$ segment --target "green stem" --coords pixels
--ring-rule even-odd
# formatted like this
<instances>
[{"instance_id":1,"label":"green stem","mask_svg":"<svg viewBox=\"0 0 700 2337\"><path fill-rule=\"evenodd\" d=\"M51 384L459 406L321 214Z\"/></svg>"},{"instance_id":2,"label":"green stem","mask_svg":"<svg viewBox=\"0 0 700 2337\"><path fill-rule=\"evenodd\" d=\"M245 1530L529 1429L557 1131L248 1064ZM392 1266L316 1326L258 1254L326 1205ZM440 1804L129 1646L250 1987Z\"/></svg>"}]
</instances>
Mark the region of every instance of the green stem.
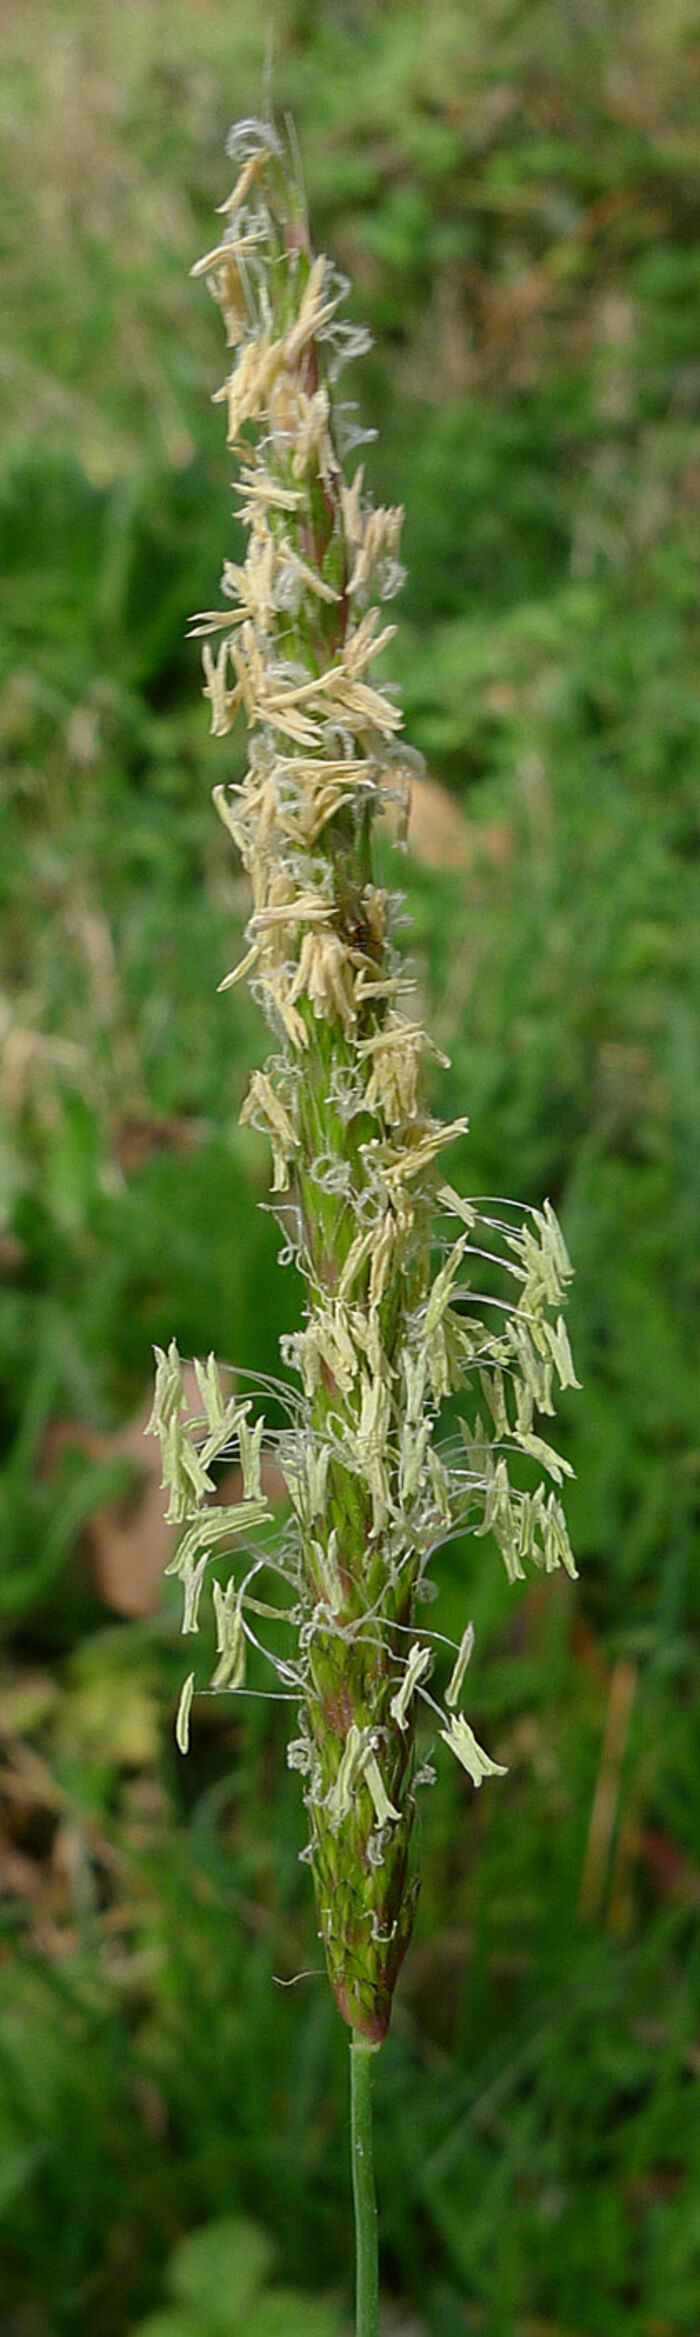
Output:
<instances>
[{"instance_id":1,"label":"green stem","mask_svg":"<svg viewBox=\"0 0 700 2337\"><path fill-rule=\"evenodd\" d=\"M356 2249L356 2337L378 2337L378 2227L373 2158L372 2105L372 2058L378 2048L357 2032L353 2032L350 2044L351 2094L351 2150Z\"/></svg>"}]
</instances>

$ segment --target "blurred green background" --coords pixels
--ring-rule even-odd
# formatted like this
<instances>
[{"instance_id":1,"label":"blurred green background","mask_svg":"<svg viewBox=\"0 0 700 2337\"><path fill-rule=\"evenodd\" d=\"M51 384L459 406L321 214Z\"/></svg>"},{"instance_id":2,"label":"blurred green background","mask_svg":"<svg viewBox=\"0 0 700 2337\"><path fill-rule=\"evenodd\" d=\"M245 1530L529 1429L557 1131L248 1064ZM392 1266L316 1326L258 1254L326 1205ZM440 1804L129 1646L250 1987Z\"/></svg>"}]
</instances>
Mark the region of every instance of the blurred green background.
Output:
<instances>
[{"instance_id":1,"label":"blurred green background","mask_svg":"<svg viewBox=\"0 0 700 2337\"><path fill-rule=\"evenodd\" d=\"M405 501L408 581L385 671L403 684L408 734L429 760L412 855L402 864L429 1027L453 1058L435 1101L473 1126L451 1170L464 1189L555 1201L577 1266L571 1324L584 1395L566 1400L565 1445L577 1472L568 1507L582 1578L510 1592L494 1549L465 1542L441 1560L441 1627L478 1626L470 1715L510 1773L478 1797L446 1762L425 1807L423 1899L376 2093L385 2290L397 2337L693 2337L700 2325L697 1615L700 898L698 705L693 641L700 492L700 157L690 0L499 0L253 5L246 0L25 0L0 16L5 194L0 728L3 742L1 1184L0 2288L5 2336L158 2337L324 2337L347 2324L350 2250L344 2033L322 1978L274 1983L319 1968L297 1782L284 1768L285 1714L273 1703L201 1705L188 1763L173 1752L171 1715L183 1668L177 1601L160 1592L160 1498L142 1433L154 1340L269 1370L298 1302L265 1213L266 1156L236 1125L248 1068L266 1049L253 1005L215 992L237 952L247 900L209 792L243 751L210 743L187 614L211 603L235 534L216 388L224 364L217 312L188 274L229 185L222 144L231 119L259 109L267 22L273 21L275 104L297 122L317 240L354 278L353 312L376 336L352 393L381 434L367 461L375 496Z\"/></svg>"}]
</instances>

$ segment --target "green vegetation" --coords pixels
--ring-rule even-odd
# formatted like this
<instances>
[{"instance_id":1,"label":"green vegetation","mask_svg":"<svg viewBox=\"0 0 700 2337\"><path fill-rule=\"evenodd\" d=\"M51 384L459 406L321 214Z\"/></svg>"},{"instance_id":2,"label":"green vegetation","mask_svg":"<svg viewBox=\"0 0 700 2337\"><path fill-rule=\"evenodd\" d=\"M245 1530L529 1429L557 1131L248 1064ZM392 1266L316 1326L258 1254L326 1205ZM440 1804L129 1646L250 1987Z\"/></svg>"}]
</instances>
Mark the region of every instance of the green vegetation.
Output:
<instances>
[{"instance_id":1,"label":"green vegetation","mask_svg":"<svg viewBox=\"0 0 700 2337\"><path fill-rule=\"evenodd\" d=\"M266 2237L250 2222L237 2216L204 2226L179 2244L167 2269L167 2284L173 2300L142 2323L133 2337L338 2337L338 2319L332 2309L298 2293L268 2286L273 2252Z\"/></svg>"},{"instance_id":2,"label":"green vegetation","mask_svg":"<svg viewBox=\"0 0 700 2337\"><path fill-rule=\"evenodd\" d=\"M449 1166L462 1189L553 1198L576 1262L571 1334L584 1390L567 1415L575 1480L567 1505L582 1581L512 1594L483 1542L455 1545L442 1561L441 1626L459 1636L467 1603L482 1649L474 1720L510 1773L487 1803L444 1760L425 1826L423 1895L377 2096L377 2165L387 2286L435 2337L694 2337L700 2317L697 2077L698 1764L693 1676L699 1455L695 1364L700 1208L698 716L692 634L697 588L699 242L689 0L412 6L279 4L275 102L296 114L318 241L351 271L376 344L361 389L381 436L368 466L377 500L405 501L408 581L385 671L403 684L407 729L449 797L434 799L431 852L400 869L416 923L429 1027L453 1059L435 1094L445 1118L468 1110L473 1131ZM123 2337L185 2323L190 2301L173 2270L198 2227L246 2215L273 2237L283 2286L329 2297L350 2254L343 2033L321 1977L273 1984L319 1968L296 1792L274 1703L203 1707L187 1765L172 1748L172 1715L183 1666L174 1586L151 1613L114 1618L94 1519L114 1504L125 1547L139 1513L141 1460L117 1438L146 1402L154 1340L273 1371L290 1281L277 1273L264 1148L236 1126L240 1098L265 1036L247 997L214 995L238 950L246 896L209 800L223 751L210 745L186 616L213 601L226 536L218 319L186 273L207 239L229 120L260 108L261 16L256 5L27 0L0 31L7 177L0 616L3 745L0 1401L3 1417L0 2244L7 2337Z\"/></svg>"}]
</instances>

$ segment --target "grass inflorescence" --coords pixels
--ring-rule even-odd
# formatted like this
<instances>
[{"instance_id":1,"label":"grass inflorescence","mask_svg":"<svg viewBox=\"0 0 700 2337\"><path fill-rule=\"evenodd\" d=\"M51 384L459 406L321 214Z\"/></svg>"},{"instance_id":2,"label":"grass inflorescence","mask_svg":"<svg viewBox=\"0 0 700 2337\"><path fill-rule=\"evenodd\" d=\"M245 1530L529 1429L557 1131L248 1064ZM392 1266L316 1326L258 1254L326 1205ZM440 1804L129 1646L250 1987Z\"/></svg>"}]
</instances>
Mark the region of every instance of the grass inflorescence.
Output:
<instances>
[{"instance_id":1,"label":"grass inflorescence","mask_svg":"<svg viewBox=\"0 0 700 2337\"><path fill-rule=\"evenodd\" d=\"M233 364L221 391L248 549L242 565L225 560L221 588L230 605L198 615L213 735L226 738L241 711L248 726L248 768L241 784L216 786L215 804L243 859L253 895L244 956L222 987L247 977L272 1029L274 1054L252 1074L240 1118L270 1138L279 1225L304 1287L303 1327L282 1340L282 1354L302 1384L274 1446L290 1509L277 1535L262 1488L265 1418L235 1392L225 1398L215 1361L196 1366L202 1410L188 1416L178 1349L160 1350L152 1428L160 1433L171 1518L186 1525L172 1564L184 1581L184 1632L194 1632L207 1568L225 1545L246 1548L225 1585L213 1578L218 1656L210 1687L232 1694L244 1684L246 1639L257 1641L261 1583L278 1580L270 1617L288 1616L291 1649L271 1660L299 1706L299 1728L287 1757L302 1774L318 1912L331 1982L344 2019L373 2043L386 2035L396 1977L412 1930L417 1883L409 1868L416 1792L415 1718L423 1705L475 1787L499 1771L458 1707L474 1634L468 1621L440 1702L426 1681L443 1668L441 1639L423 1620L434 1553L461 1529L494 1534L511 1580L524 1579L526 1563L575 1571L559 1489L570 1466L541 1434L557 1386L576 1386L563 1312L572 1266L550 1203L520 1221L510 1205L463 1199L444 1179L443 1154L469 1123L436 1119L426 1098L425 1060L439 1053L416 1013L415 984L400 937L399 900L375 880L375 823L392 803L405 827L415 755L401 743L402 716L393 691L372 670L394 632L377 608L401 589L401 509L374 506L360 464L346 468L364 433L337 385L347 360L364 352L369 336L340 317L349 286L330 261L313 251L298 170L274 127L253 119L236 125L228 144L238 169L219 239L197 266L221 310ZM461 1416L456 1442L438 1435L442 1403L476 1384L484 1409ZM222 1508L211 1469L224 1456L240 1459L243 1499ZM188 1673L179 1707L178 1740L185 1750L196 1673Z\"/></svg>"}]
</instances>

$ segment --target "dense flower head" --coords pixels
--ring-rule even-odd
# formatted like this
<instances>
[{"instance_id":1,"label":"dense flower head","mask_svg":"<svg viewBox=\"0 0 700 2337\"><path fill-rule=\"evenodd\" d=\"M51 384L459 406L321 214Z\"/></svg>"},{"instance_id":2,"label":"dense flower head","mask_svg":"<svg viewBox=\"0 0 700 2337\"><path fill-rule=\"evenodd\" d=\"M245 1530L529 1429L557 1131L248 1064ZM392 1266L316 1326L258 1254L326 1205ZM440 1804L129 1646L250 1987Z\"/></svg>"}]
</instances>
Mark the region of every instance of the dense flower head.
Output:
<instances>
[{"instance_id":1,"label":"dense flower head","mask_svg":"<svg viewBox=\"0 0 700 2337\"><path fill-rule=\"evenodd\" d=\"M398 902L374 881L371 832L388 802L405 818L418 757L400 741L402 717L393 689L373 671L394 632L379 608L401 587L401 510L374 508L361 462L349 477L346 457L366 436L337 387L344 363L368 347L368 335L338 316L349 286L327 258L313 253L296 167L273 126L249 120L232 131L228 150L239 169L219 239L197 267L221 309L232 366L216 397L225 408L247 546L244 563L224 562L221 609L197 615L213 734L225 738L241 712L248 727L248 767L241 784L219 783L213 797L250 876L252 902L244 956L220 987L247 977L274 1036L272 1057L252 1075L240 1118L269 1138L283 1251L303 1277L302 1326L283 1341L283 1361L299 1380L276 1387L288 1424L270 1433L256 1398L226 1390L215 1361L196 1366L201 1406L189 1411L178 1350L158 1354L155 1410L173 1516L185 1529L172 1565L183 1579L186 1633L194 1630L207 1569L233 1549L234 1572L212 1575L217 1658L211 1687L245 1694L246 1652L267 1616L287 1620L289 1652L274 1659L282 1688L300 1709L289 1762L303 1774L320 1929L338 2005L349 2024L376 2041L386 2032L398 1968L410 1934L417 1885L409 1860L416 1789L416 1711L427 1713L475 1786L503 1769L480 1746L458 1705L473 1641L471 1625L452 1651L422 1620L435 1550L461 1529L493 1536L513 1581L531 1564L575 1572L559 1491L568 1466L540 1433L539 1416L553 1413L553 1387L576 1385L562 1310L572 1269L550 1204L520 1217L509 1203L463 1200L444 1179L442 1156L467 1119L443 1125L426 1102L425 1059L442 1059L418 1019L412 976L399 946ZM216 1501L214 1465L231 1454L241 1461L243 1492L235 1505ZM262 1461L274 1449L288 1498L281 1524L266 1499ZM440 1405L460 1388L470 1401L458 1439L439 1437ZM186 1746L194 1673L179 1704L178 1741ZM434 1689L453 1659L442 1703Z\"/></svg>"}]
</instances>

